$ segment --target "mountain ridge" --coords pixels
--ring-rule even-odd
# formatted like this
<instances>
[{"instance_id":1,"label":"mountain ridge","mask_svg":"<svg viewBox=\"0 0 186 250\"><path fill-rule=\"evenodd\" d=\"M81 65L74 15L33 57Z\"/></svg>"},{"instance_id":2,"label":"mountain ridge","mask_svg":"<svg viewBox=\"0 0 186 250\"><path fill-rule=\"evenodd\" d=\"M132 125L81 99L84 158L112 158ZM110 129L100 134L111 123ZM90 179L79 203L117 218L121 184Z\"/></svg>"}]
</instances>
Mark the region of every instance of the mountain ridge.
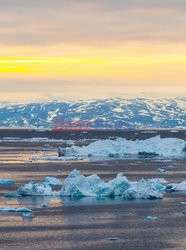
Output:
<instances>
[{"instance_id":1,"label":"mountain ridge","mask_svg":"<svg viewBox=\"0 0 186 250\"><path fill-rule=\"evenodd\" d=\"M35 128L39 127L48 128L54 128L54 119L63 119L66 121L73 121L78 120L87 121L92 121L92 127L97 128L133 129L142 128L186 128L186 98L169 98L154 99L140 98L132 99L110 98L108 99L104 99L80 101L54 101L38 103L37 102L21 104L0 103L0 127L31 127Z\"/></svg>"}]
</instances>

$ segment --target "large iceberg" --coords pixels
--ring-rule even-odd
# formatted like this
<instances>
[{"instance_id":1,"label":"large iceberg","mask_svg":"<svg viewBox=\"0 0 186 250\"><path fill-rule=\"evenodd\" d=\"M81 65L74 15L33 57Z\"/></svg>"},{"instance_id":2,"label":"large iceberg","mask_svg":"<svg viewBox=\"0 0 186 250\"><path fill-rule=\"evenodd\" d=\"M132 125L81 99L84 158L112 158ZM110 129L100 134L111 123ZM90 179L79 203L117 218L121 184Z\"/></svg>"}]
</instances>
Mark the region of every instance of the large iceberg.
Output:
<instances>
[{"instance_id":1,"label":"large iceberg","mask_svg":"<svg viewBox=\"0 0 186 250\"><path fill-rule=\"evenodd\" d=\"M124 138L118 138L115 140L105 139L107 140L98 140L92 143L87 146L76 146L74 145L70 147L64 148L58 148L58 155L64 157L64 156L69 157L124 157L127 155L138 155L141 157L152 157L156 156L167 157L176 157L181 156L185 154L185 148L186 150L185 144L186 144L184 140L175 138L161 138L160 136L156 136L145 140L128 140Z\"/></svg>"},{"instance_id":2,"label":"large iceberg","mask_svg":"<svg viewBox=\"0 0 186 250\"><path fill-rule=\"evenodd\" d=\"M160 188L159 185L163 185L162 182L165 182L161 179L151 180L146 181L143 179L139 181L135 182L130 182L121 172L113 179L109 181L104 181L98 176L96 174L88 176L81 175L79 171L75 169L63 181L59 180L61 183L61 188L59 191L55 191L52 189L52 185L50 185L45 182L41 184L32 181L27 184L23 187L21 187L16 191L20 195L44 195L59 196L66 197L64 196L73 197L102 197L123 196L124 199L156 199L163 198L162 192L163 188Z\"/></svg>"},{"instance_id":3,"label":"large iceberg","mask_svg":"<svg viewBox=\"0 0 186 250\"><path fill-rule=\"evenodd\" d=\"M129 182L126 177L124 177L121 173L117 175L117 177L109 182L105 182L101 180L99 176L95 175L91 175L86 177L80 174L80 172L74 169L64 181L62 186L61 195L64 196L76 197L91 196L99 197L106 196L120 196L122 195L124 191L128 189L130 185Z\"/></svg>"}]
</instances>

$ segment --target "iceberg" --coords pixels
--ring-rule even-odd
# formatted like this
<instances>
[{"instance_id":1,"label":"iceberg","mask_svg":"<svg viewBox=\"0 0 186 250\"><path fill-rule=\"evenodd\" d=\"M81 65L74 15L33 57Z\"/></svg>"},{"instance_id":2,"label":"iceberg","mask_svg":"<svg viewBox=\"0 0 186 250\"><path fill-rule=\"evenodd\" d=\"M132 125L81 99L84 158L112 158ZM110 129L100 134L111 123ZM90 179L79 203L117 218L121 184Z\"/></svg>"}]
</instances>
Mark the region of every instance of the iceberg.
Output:
<instances>
[{"instance_id":1,"label":"iceberg","mask_svg":"<svg viewBox=\"0 0 186 250\"><path fill-rule=\"evenodd\" d=\"M140 181L135 183L128 189L123 193L123 198L126 199L162 199L163 197L163 195L158 188L157 190L156 187L152 185L149 181L144 181L146 180L142 179Z\"/></svg>"},{"instance_id":2,"label":"iceberg","mask_svg":"<svg viewBox=\"0 0 186 250\"><path fill-rule=\"evenodd\" d=\"M0 179L0 185L10 185L16 183L12 180L8 179Z\"/></svg>"},{"instance_id":3,"label":"iceberg","mask_svg":"<svg viewBox=\"0 0 186 250\"><path fill-rule=\"evenodd\" d=\"M73 171L69 173L68 177L63 180L59 180L61 183L61 189L58 191L53 190L51 185L47 183L37 183L32 181L17 190L17 194L22 195L37 195L42 196L46 195L51 196L74 197L104 197L123 196L124 199L156 199L163 198L162 190L166 188L159 182L165 182L164 178L151 179L147 181L143 179L139 181L134 182L130 182L122 173L117 174L115 178L109 181L103 181L99 176L95 174L88 176L81 175L79 170L74 169Z\"/></svg>"},{"instance_id":4,"label":"iceberg","mask_svg":"<svg viewBox=\"0 0 186 250\"><path fill-rule=\"evenodd\" d=\"M17 190L17 194L24 196L34 196L47 195L45 196L50 195L50 196L52 195L56 195L59 193L57 192L52 190L52 187L49 185L44 183L42 184L37 183L33 181L31 181L23 187L21 187Z\"/></svg>"},{"instance_id":5,"label":"iceberg","mask_svg":"<svg viewBox=\"0 0 186 250\"><path fill-rule=\"evenodd\" d=\"M86 177L82 175L81 175L79 171L75 169L69 175L64 181L62 186L61 195L61 196L80 197L85 197L89 196L92 197L113 196L121 196L124 191L128 189L130 185L129 182L126 177L124 177L121 173L117 175L117 177L109 182L105 182L101 180L99 176L95 175L93 175Z\"/></svg>"},{"instance_id":6,"label":"iceberg","mask_svg":"<svg viewBox=\"0 0 186 250\"><path fill-rule=\"evenodd\" d=\"M161 138L160 136L156 136L145 140L128 140L124 138L116 138L116 140L107 139L105 140L98 140L93 142L86 146L76 146L74 145L70 147L62 148L58 148L58 153L59 157L118 157L122 158L128 155L137 155L140 157L154 157L158 156L163 157L174 157L183 156L185 153L185 141L181 139L173 138Z\"/></svg>"}]
</instances>

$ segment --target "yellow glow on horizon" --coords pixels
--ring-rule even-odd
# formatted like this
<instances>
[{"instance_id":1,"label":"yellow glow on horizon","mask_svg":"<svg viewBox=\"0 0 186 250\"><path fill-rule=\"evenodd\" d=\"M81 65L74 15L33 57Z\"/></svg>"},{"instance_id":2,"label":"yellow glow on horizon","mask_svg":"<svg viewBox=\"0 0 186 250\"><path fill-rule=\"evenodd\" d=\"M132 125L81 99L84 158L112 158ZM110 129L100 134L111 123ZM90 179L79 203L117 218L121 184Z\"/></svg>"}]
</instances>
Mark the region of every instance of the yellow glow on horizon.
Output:
<instances>
[{"instance_id":1,"label":"yellow glow on horizon","mask_svg":"<svg viewBox=\"0 0 186 250\"><path fill-rule=\"evenodd\" d=\"M101 57L97 56L99 53L95 51L95 56L91 53L83 56L55 57L4 57L0 58L0 76L11 76L36 77L59 78L85 80L89 79L96 80L103 79L101 80L120 81L118 82L127 81L139 81L147 82L151 79L161 82L162 80L173 81L180 81L185 82L186 74L185 68L186 68L186 53L177 53L173 54L169 53L162 54L162 53L157 54L145 53L124 53L122 49L120 54L115 49L111 49L108 54L104 53Z\"/></svg>"}]
</instances>

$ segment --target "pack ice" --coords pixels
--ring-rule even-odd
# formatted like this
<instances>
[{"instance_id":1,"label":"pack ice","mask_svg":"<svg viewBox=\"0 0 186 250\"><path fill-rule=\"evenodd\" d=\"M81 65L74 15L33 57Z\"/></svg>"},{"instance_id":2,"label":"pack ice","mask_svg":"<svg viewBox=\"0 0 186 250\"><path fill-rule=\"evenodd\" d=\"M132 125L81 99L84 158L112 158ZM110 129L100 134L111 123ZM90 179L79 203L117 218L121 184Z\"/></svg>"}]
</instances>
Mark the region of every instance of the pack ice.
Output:
<instances>
[{"instance_id":1,"label":"pack ice","mask_svg":"<svg viewBox=\"0 0 186 250\"><path fill-rule=\"evenodd\" d=\"M104 181L98 176L96 174L88 176L81 175L79 171L75 169L63 181L59 180L61 183L61 189L58 191L54 191L51 185L45 182L40 184L32 181L17 190L17 193L21 195L45 195L56 196L83 197L102 197L109 196L107 197L117 196L121 196L125 199L158 199L163 198L162 189L162 179L150 179L147 181L143 179L139 181L135 182L130 182L121 172L113 179L109 181Z\"/></svg>"},{"instance_id":2,"label":"pack ice","mask_svg":"<svg viewBox=\"0 0 186 250\"><path fill-rule=\"evenodd\" d=\"M107 140L98 140L92 143L87 146L81 146L81 147L73 145L73 146L65 148L58 148L58 155L61 157L67 156L65 157L124 157L127 155L138 155L144 157L152 156L172 157L183 156L186 150L185 141L181 139L173 138L161 138L160 136L156 136L145 140L128 140L124 138L118 138L115 140L105 139Z\"/></svg>"}]
</instances>

